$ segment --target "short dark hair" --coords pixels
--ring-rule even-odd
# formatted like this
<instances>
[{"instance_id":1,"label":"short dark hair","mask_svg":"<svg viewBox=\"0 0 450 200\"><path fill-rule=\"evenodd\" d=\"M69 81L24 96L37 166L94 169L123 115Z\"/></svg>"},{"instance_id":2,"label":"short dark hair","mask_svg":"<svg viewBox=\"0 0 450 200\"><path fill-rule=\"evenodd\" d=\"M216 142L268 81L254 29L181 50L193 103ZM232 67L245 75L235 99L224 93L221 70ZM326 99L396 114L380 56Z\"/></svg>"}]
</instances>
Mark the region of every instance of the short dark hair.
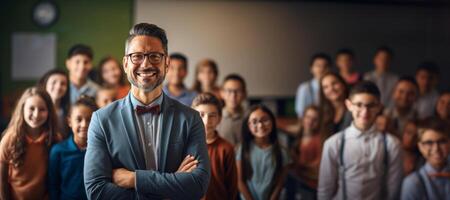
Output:
<instances>
[{"instance_id":1,"label":"short dark hair","mask_svg":"<svg viewBox=\"0 0 450 200\"><path fill-rule=\"evenodd\" d=\"M348 48L341 48L343 49L339 49L336 54L336 57L340 55L348 55L353 58L354 56L354 51L352 49Z\"/></svg>"},{"instance_id":2,"label":"short dark hair","mask_svg":"<svg viewBox=\"0 0 450 200\"><path fill-rule=\"evenodd\" d=\"M91 61L93 58L93 52L90 46L89 46L82 44L75 44L69 49L67 58L69 59L74 56L79 55L84 55L88 57Z\"/></svg>"},{"instance_id":3,"label":"short dark hair","mask_svg":"<svg viewBox=\"0 0 450 200\"><path fill-rule=\"evenodd\" d=\"M361 81L352 87L349 94L349 98L352 98L354 95L359 94L366 93L375 96L379 101L381 95L379 90L376 84L370 81Z\"/></svg>"},{"instance_id":4,"label":"short dark hair","mask_svg":"<svg viewBox=\"0 0 450 200\"><path fill-rule=\"evenodd\" d=\"M222 88L224 84L228 81L236 81L240 82L243 90L246 95L247 92L246 83L243 77L242 77L238 74L231 74L227 75L224 79L222 86Z\"/></svg>"},{"instance_id":5,"label":"short dark hair","mask_svg":"<svg viewBox=\"0 0 450 200\"><path fill-rule=\"evenodd\" d=\"M327 61L328 65L328 67L330 67L332 62L331 58L328 54L321 52L315 54L311 57L310 62L310 66L312 66L315 60L318 59L323 59Z\"/></svg>"},{"instance_id":6,"label":"short dark hair","mask_svg":"<svg viewBox=\"0 0 450 200\"><path fill-rule=\"evenodd\" d=\"M187 71L188 64L188 60L186 56L184 54L180 53L172 53L169 58L170 58L171 61L173 59L180 60L184 63L184 67Z\"/></svg>"},{"instance_id":7,"label":"short dark hair","mask_svg":"<svg viewBox=\"0 0 450 200\"><path fill-rule=\"evenodd\" d=\"M385 52L386 53L390 56L392 57L394 56L394 52L393 52L392 48L389 47L385 45L378 47L375 52L375 56L376 55L381 52Z\"/></svg>"},{"instance_id":8,"label":"short dark hair","mask_svg":"<svg viewBox=\"0 0 450 200\"><path fill-rule=\"evenodd\" d=\"M85 95L83 95L79 97L75 103L71 105L70 110L68 116L70 116L71 115L74 108L80 106L85 106L92 110L92 112L95 112L98 108L97 104L95 103L95 99L92 97Z\"/></svg>"},{"instance_id":9,"label":"short dark hair","mask_svg":"<svg viewBox=\"0 0 450 200\"><path fill-rule=\"evenodd\" d=\"M429 118L419 124L418 138L419 142L422 138L425 132L429 130L432 130L447 138L450 138L450 128L448 124L444 121L440 119L433 118Z\"/></svg>"},{"instance_id":10,"label":"short dark hair","mask_svg":"<svg viewBox=\"0 0 450 200\"><path fill-rule=\"evenodd\" d=\"M216 96L211 93L207 92L208 93L202 93L198 95L194 98L192 103L192 107L195 107L201 105L212 105L216 107L219 115L221 116L222 112L222 105L220 101Z\"/></svg>"},{"instance_id":11,"label":"short dark hair","mask_svg":"<svg viewBox=\"0 0 450 200\"><path fill-rule=\"evenodd\" d=\"M420 71L424 70L431 74L436 75L438 75L440 71L439 67L438 66L435 62L431 61L423 61L425 62L421 62L417 67L415 73L416 71L416 74Z\"/></svg>"},{"instance_id":12,"label":"short dark hair","mask_svg":"<svg viewBox=\"0 0 450 200\"><path fill-rule=\"evenodd\" d=\"M145 23L138 23L140 24L136 24L130 29L129 34L126 40L125 49L125 53L127 53L129 44L135 36L148 36L158 38L161 42L164 50L167 55L168 49L168 42L165 30L157 26L157 25Z\"/></svg>"},{"instance_id":13,"label":"short dark hair","mask_svg":"<svg viewBox=\"0 0 450 200\"><path fill-rule=\"evenodd\" d=\"M417 91L419 87L417 82L416 82L415 78L414 78L410 76L403 76L399 78L396 85L397 85L401 82L408 82L414 85L416 87Z\"/></svg>"}]
</instances>

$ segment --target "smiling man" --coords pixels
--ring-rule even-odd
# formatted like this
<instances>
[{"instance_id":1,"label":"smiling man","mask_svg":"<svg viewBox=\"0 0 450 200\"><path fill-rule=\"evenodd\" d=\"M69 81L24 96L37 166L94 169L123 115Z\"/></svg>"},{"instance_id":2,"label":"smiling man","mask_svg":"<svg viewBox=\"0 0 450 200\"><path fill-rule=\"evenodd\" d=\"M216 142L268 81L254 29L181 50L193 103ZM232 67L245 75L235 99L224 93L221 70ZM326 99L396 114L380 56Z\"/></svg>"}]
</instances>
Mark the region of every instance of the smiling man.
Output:
<instances>
[{"instance_id":1,"label":"smiling man","mask_svg":"<svg viewBox=\"0 0 450 200\"><path fill-rule=\"evenodd\" d=\"M124 70L132 86L129 95L101 109L93 114L88 133L88 145L85 159L84 174L84 180L88 199L200 199L206 191L210 177L210 166L206 147L204 127L198 112L166 96L162 91L162 83L165 77L169 63L166 34L164 30L153 24L142 23L136 25L132 28L126 41L125 54L123 61Z\"/></svg>"}]
</instances>

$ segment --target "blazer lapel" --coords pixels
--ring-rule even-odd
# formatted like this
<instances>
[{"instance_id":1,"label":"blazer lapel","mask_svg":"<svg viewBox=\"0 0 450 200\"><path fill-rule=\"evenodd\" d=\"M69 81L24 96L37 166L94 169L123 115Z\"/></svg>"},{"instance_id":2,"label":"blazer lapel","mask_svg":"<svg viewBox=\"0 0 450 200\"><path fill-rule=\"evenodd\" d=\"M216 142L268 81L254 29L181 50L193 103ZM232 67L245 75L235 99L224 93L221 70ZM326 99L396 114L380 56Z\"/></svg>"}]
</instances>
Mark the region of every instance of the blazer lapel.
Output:
<instances>
[{"instance_id":1,"label":"blazer lapel","mask_svg":"<svg viewBox=\"0 0 450 200\"><path fill-rule=\"evenodd\" d=\"M159 168L158 170L162 172L165 171L166 162L167 154L167 150L169 142L172 127L174 115L174 111L172 105L172 100L163 93L163 99L162 108L163 108L161 113L162 115L162 129L160 132L161 141L160 145L159 160Z\"/></svg>"},{"instance_id":2,"label":"blazer lapel","mask_svg":"<svg viewBox=\"0 0 450 200\"><path fill-rule=\"evenodd\" d=\"M137 128L137 123L135 123L133 110L130 98L131 93L129 93L127 97L124 99L123 104L121 111L121 117L123 125L126 131L128 142L130 146L130 148L133 154L133 158L138 169L146 169L141 145L139 141L139 134L137 131L136 126Z\"/></svg>"}]
</instances>

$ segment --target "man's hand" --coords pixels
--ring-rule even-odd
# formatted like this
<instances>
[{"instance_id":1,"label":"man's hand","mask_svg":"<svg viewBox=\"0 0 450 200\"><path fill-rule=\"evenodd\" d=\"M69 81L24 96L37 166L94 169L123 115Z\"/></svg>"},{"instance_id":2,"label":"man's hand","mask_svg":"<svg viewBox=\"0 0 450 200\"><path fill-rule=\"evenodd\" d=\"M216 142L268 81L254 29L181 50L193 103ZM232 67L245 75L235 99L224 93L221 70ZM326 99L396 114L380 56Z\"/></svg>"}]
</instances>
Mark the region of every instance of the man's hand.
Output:
<instances>
[{"instance_id":1,"label":"man's hand","mask_svg":"<svg viewBox=\"0 0 450 200\"><path fill-rule=\"evenodd\" d=\"M198 162L193 156L189 155L185 157L185 158L182 162L177 171L177 173L183 172L187 172L188 173L193 171L197 166Z\"/></svg>"},{"instance_id":2,"label":"man's hand","mask_svg":"<svg viewBox=\"0 0 450 200\"><path fill-rule=\"evenodd\" d=\"M129 171L123 168L117 168L119 169L114 169L112 173L112 179L113 183L119 186L127 189L134 188L135 186L135 172Z\"/></svg>"}]
</instances>

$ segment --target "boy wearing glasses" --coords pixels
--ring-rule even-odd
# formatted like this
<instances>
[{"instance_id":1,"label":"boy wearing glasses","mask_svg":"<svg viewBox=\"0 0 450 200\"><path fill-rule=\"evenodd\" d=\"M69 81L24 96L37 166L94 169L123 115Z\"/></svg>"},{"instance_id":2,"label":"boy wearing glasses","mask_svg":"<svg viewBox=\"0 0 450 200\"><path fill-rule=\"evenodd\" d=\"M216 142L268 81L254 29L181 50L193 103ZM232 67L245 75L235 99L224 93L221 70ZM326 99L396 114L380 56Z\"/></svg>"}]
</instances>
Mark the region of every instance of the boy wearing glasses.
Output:
<instances>
[{"instance_id":1,"label":"boy wearing glasses","mask_svg":"<svg viewBox=\"0 0 450 200\"><path fill-rule=\"evenodd\" d=\"M188 59L183 55L178 53L170 54L170 62L167 74L167 84L163 88L164 93L170 97L174 99L187 106L190 106L197 93L186 88L184 84L184 80L187 75Z\"/></svg>"},{"instance_id":2,"label":"boy wearing glasses","mask_svg":"<svg viewBox=\"0 0 450 200\"><path fill-rule=\"evenodd\" d=\"M417 171L406 177L403 183L401 198L403 200L424 199L435 200L442 200L450 198L450 167L448 159L450 154L449 130L447 125L442 120L430 120L423 128L419 130L418 137L418 146L422 155L426 160L426 164Z\"/></svg>"},{"instance_id":3,"label":"boy wearing glasses","mask_svg":"<svg viewBox=\"0 0 450 200\"><path fill-rule=\"evenodd\" d=\"M91 47L83 44L76 44L70 48L65 64L69 72L70 86L70 101L72 104L76 102L81 95L86 95L95 98L99 86L94 82L87 77L92 68L92 64L93 54Z\"/></svg>"},{"instance_id":4,"label":"boy wearing glasses","mask_svg":"<svg viewBox=\"0 0 450 200\"><path fill-rule=\"evenodd\" d=\"M380 96L380 92L374 82L364 81L354 85L346 102L347 109L352 113L353 121L351 125L342 131L335 134L325 141L322 156L319 175L318 196L318 200L341 199L363 199L367 200L386 199L397 199L400 188L402 177L402 163L401 146L399 140L390 134L380 132L376 130L375 125L376 118L381 109Z\"/></svg>"},{"instance_id":5,"label":"boy wearing glasses","mask_svg":"<svg viewBox=\"0 0 450 200\"><path fill-rule=\"evenodd\" d=\"M204 198L205 200L226 199L236 199L238 194L237 177L237 173L234 148L231 144L219 136L216 130L217 125L220 123L221 117L221 102L211 93L203 93L195 97L193 101L192 108L198 111L205 127L206 140L211 167L211 178L208 189Z\"/></svg>"},{"instance_id":6,"label":"boy wearing glasses","mask_svg":"<svg viewBox=\"0 0 450 200\"><path fill-rule=\"evenodd\" d=\"M241 142L241 134L242 126L244 115L244 109L242 105L243 101L245 100L247 95L246 86L245 80L241 76L237 74L231 74L225 77L220 93L222 98L224 102L224 107L222 111L222 120L217 129L221 137L223 138L232 144L235 145Z\"/></svg>"}]
</instances>

